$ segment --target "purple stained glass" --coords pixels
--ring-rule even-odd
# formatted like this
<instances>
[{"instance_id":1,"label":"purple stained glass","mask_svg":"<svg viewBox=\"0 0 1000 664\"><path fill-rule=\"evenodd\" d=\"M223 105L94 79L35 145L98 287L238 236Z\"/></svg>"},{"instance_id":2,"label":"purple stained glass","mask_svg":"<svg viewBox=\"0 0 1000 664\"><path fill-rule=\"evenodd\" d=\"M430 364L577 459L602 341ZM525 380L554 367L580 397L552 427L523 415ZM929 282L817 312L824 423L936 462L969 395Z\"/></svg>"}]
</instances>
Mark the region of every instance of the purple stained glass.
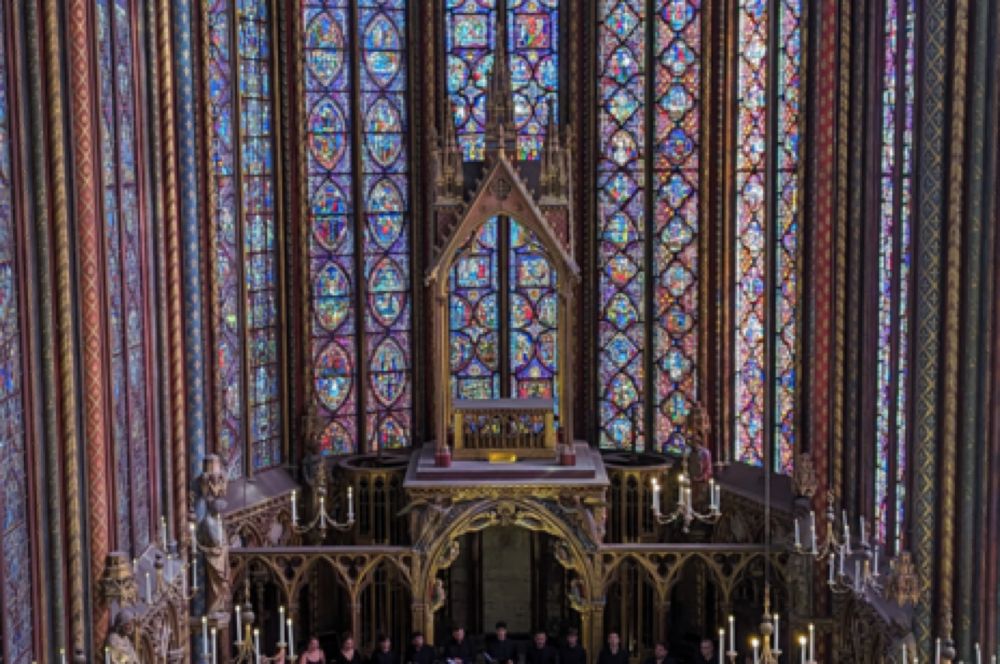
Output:
<instances>
[{"instance_id":1,"label":"purple stained glass","mask_svg":"<svg viewBox=\"0 0 1000 664\"><path fill-rule=\"evenodd\" d=\"M910 303L909 288L911 255L913 102L914 94L914 46L915 0L887 0L885 11L884 60L882 99L881 193L880 210L878 273L878 347L876 377L876 439L875 484L876 534L878 541L896 551L901 550L906 498L905 480L907 465L907 381ZM888 533L889 516L895 511L895 533Z\"/></svg>"},{"instance_id":2,"label":"purple stained glass","mask_svg":"<svg viewBox=\"0 0 1000 664\"><path fill-rule=\"evenodd\" d=\"M654 281L654 309L653 349L655 360L655 431L657 448L675 452L681 451L674 441L697 395L698 307L699 272L698 249L699 227L699 203L701 47L701 4L699 0L658 0L656 8L655 77L655 130L654 177L655 192Z\"/></svg>"},{"instance_id":3,"label":"purple stained glass","mask_svg":"<svg viewBox=\"0 0 1000 664\"><path fill-rule=\"evenodd\" d=\"M0 590L0 653L5 653L11 662L31 661L33 657L33 577L31 567L32 555L30 543L27 450L24 425L25 419L23 396L23 349L21 345L18 257L19 243L14 215L11 161L11 135L7 74L9 67L6 39L0 39L0 178L0 488L0 565L2 569L3 586ZM6 12L0 8L0 35L5 35Z\"/></svg>"},{"instance_id":4,"label":"purple stained glass","mask_svg":"<svg viewBox=\"0 0 1000 664\"><path fill-rule=\"evenodd\" d=\"M643 163L646 156L646 126L644 115L646 78L645 5L644 0L602 0L599 6L598 88L599 94L599 134L601 150L597 168L599 231L598 261L599 277L599 309L598 340L601 351L598 369L599 443L603 447L641 449L645 447L642 410L645 402L643 396L645 339L643 308L646 273L644 264L646 184L644 180Z\"/></svg>"},{"instance_id":5,"label":"purple stained glass","mask_svg":"<svg viewBox=\"0 0 1000 664\"><path fill-rule=\"evenodd\" d=\"M214 276L213 300L216 344L216 392L219 403L217 426L220 450L232 477L242 476L248 452L254 471L280 464L282 435L279 345L278 245L276 241L276 220L272 67L270 4L265 0L210 0L206 9L209 36L208 69L209 142L212 189Z\"/></svg>"},{"instance_id":6,"label":"purple stained glass","mask_svg":"<svg viewBox=\"0 0 1000 664\"><path fill-rule=\"evenodd\" d=\"M508 0L507 22L508 50L514 101L514 118L517 131L518 159L535 160L540 158L545 132L550 115L558 119L559 67L559 0Z\"/></svg>"},{"instance_id":7,"label":"purple stained glass","mask_svg":"<svg viewBox=\"0 0 1000 664\"><path fill-rule=\"evenodd\" d=\"M404 0L359 0L358 8L362 63L360 67L363 183L366 192L364 214L364 284L367 294L364 312L369 381L366 397L366 428L369 450L410 446L412 425L410 338L411 331L408 160L405 144L407 79L405 65L406 8Z\"/></svg>"},{"instance_id":8,"label":"purple stained glass","mask_svg":"<svg viewBox=\"0 0 1000 664\"><path fill-rule=\"evenodd\" d=\"M146 369L149 342L147 335L144 229L138 199L136 95L133 47L133 29L134 9L131 0L99 0L96 5L99 63L101 177L103 206L110 362L112 389L112 431L117 547L127 552L143 551L150 539L149 430Z\"/></svg>"},{"instance_id":9,"label":"purple stained glass","mask_svg":"<svg viewBox=\"0 0 1000 664\"><path fill-rule=\"evenodd\" d=\"M766 3L755 0L741 0L738 12L737 122L736 189L735 354L736 369L734 391L736 422L735 456L738 461L759 465L764 464L764 441L767 436L764 427L765 360L764 356L765 312L765 245L767 241L765 198L766 93L769 73L766 66L768 19Z\"/></svg>"},{"instance_id":10,"label":"purple stained glass","mask_svg":"<svg viewBox=\"0 0 1000 664\"><path fill-rule=\"evenodd\" d=\"M310 324L314 363L314 389L321 419L326 422L321 439L324 453L350 453L358 449L357 344L357 314L354 303L358 287L354 262L355 229L352 187L352 169L351 72L349 63L350 41L348 0L306 1L302 6L305 59L305 99L308 151L307 156L309 228L309 260L312 289L313 316ZM369 57L375 69L393 79L392 61L384 62L380 52Z\"/></svg>"},{"instance_id":11,"label":"purple stained glass","mask_svg":"<svg viewBox=\"0 0 1000 664\"><path fill-rule=\"evenodd\" d=\"M464 156L468 160L483 160L485 152L485 139L486 105L485 92L492 65L496 26L496 0L445 0L445 48L447 56L447 88L450 102L453 106L457 137Z\"/></svg>"},{"instance_id":12,"label":"purple stained glass","mask_svg":"<svg viewBox=\"0 0 1000 664\"><path fill-rule=\"evenodd\" d=\"M231 47L231 37L234 24L227 0L213 0L207 7L209 46L207 57L208 89L207 103L209 116L208 137L211 185L213 192L210 212L213 225L213 300L215 335L215 390L218 403L216 425L218 439L217 448L228 468L231 477L242 477L244 462L243 347L241 330L242 292L240 277L243 261L239 240L236 182L237 168L234 129L235 99L234 80L234 60Z\"/></svg>"},{"instance_id":13,"label":"purple stained glass","mask_svg":"<svg viewBox=\"0 0 1000 664\"><path fill-rule=\"evenodd\" d=\"M482 399L501 398L499 337L500 333L498 239L499 219L493 218L483 225L476 234L459 252L450 273L449 295L451 390L454 398L465 399Z\"/></svg>"},{"instance_id":14,"label":"purple stained glass","mask_svg":"<svg viewBox=\"0 0 1000 664\"><path fill-rule=\"evenodd\" d=\"M556 271L536 234L516 221L510 220L509 289L509 339L511 395L516 398L547 398L557 400L558 295Z\"/></svg>"},{"instance_id":15,"label":"purple stained glass","mask_svg":"<svg viewBox=\"0 0 1000 664\"><path fill-rule=\"evenodd\" d=\"M314 391L323 429L321 444L325 453L349 453L360 449L359 431L363 416L367 450L406 446L412 443L411 329L412 325L407 137L406 6L403 0L357 0L353 13L348 0L305 0L302 4L306 79L304 101L307 119L310 264L313 315L311 325L314 365ZM352 111L352 72L357 70L359 105ZM352 204L356 186L364 193L360 220ZM360 49L358 62L351 61L351 40L357 38ZM356 122L362 139L356 147L351 140ZM361 173L353 173L354 159L360 160ZM357 384L361 375L366 376L366 385Z\"/></svg>"},{"instance_id":16,"label":"purple stained glass","mask_svg":"<svg viewBox=\"0 0 1000 664\"><path fill-rule=\"evenodd\" d=\"M778 69L775 82L778 86L777 133L777 229L778 239L775 243L776 269L774 294L776 301L774 377L775 383L775 397L774 472L790 475L793 469L796 432L795 424L797 323L798 319L799 221L801 210L799 205L801 148L800 143L802 101L801 74L801 38L802 0L782 0L780 6Z\"/></svg>"}]
</instances>

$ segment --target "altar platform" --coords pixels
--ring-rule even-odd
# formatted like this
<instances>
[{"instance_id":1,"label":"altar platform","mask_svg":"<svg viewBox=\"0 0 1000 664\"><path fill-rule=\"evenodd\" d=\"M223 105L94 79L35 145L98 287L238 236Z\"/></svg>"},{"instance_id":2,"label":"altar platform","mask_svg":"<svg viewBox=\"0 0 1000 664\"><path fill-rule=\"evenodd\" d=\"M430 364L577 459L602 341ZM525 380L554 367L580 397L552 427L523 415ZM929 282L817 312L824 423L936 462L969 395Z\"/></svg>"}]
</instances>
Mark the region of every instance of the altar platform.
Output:
<instances>
[{"instance_id":1,"label":"altar platform","mask_svg":"<svg viewBox=\"0 0 1000 664\"><path fill-rule=\"evenodd\" d=\"M480 486L485 487L508 486L512 483L529 487L533 486L572 485L588 489L607 488L609 482L604 463L600 453L583 441L577 441L574 446L576 453L576 464L571 466L559 465L554 454L549 458L524 458L512 463L493 463L480 459L453 459L449 468L435 466L433 441L411 455L403 487L409 490L431 489L446 484L456 487Z\"/></svg>"}]
</instances>

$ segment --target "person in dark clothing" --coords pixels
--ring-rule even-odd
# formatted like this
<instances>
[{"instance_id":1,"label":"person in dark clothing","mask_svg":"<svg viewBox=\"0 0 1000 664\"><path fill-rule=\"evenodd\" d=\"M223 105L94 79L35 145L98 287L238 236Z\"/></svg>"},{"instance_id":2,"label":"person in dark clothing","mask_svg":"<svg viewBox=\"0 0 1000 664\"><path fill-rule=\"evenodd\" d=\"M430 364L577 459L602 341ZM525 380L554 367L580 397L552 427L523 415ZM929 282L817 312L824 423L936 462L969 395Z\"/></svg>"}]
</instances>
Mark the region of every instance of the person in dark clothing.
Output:
<instances>
[{"instance_id":1,"label":"person in dark clothing","mask_svg":"<svg viewBox=\"0 0 1000 664\"><path fill-rule=\"evenodd\" d=\"M700 643L699 653L694 660L695 664L717 664L718 656L715 650L715 642L710 638L703 638Z\"/></svg>"},{"instance_id":2,"label":"person in dark clothing","mask_svg":"<svg viewBox=\"0 0 1000 664\"><path fill-rule=\"evenodd\" d=\"M541 630L537 630L534 635L532 644L527 649L525 653L525 660L526 664L557 664L557 650L547 643L547 634Z\"/></svg>"},{"instance_id":3,"label":"person in dark clothing","mask_svg":"<svg viewBox=\"0 0 1000 664\"><path fill-rule=\"evenodd\" d=\"M483 652L484 658L488 664L514 664L518 659L517 647L512 641L507 638L507 627L505 622L500 621L495 624L495 636L487 641L486 647Z\"/></svg>"},{"instance_id":4,"label":"person in dark clothing","mask_svg":"<svg viewBox=\"0 0 1000 664\"><path fill-rule=\"evenodd\" d=\"M574 628L570 628L567 632L564 645L558 650L558 658L559 664L587 664L587 655L586 651L579 643L579 636L578 631Z\"/></svg>"},{"instance_id":5,"label":"person in dark clothing","mask_svg":"<svg viewBox=\"0 0 1000 664\"><path fill-rule=\"evenodd\" d=\"M399 660L398 656L392 649L391 639L386 634L379 634L376 641L376 649L372 654L370 660L370 664L399 664Z\"/></svg>"},{"instance_id":6,"label":"person in dark clothing","mask_svg":"<svg viewBox=\"0 0 1000 664\"><path fill-rule=\"evenodd\" d=\"M622 646L620 636L616 631L610 631L607 637L607 643L599 655L598 664L628 664L629 657L627 652Z\"/></svg>"},{"instance_id":7,"label":"person in dark clothing","mask_svg":"<svg viewBox=\"0 0 1000 664\"><path fill-rule=\"evenodd\" d=\"M433 648L425 643L423 632L415 631L411 636L411 641L406 654L406 664L433 664L436 658Z\"/></svg>"},{"instance_id":8,"label":"person in dark clothing","mask_svg":"<svg viewBox=\"0 0 1000 664\"><path fill-rule=\"evenodd\" d=\"M334 654L333 661L336 664L363 664L363 658L360 652L356 649L353 635L349 633L344 633L341 638L341 644L339 650Z\"/></svg>"},{"instance_id":9,"label":"person in dark clothing","mask_svg":"<svg viewBox=\"0 0 1000 664\"><path fill-rule=\"evenodd\" d=\"M647 659L645 664L677 664L676 660L670 657L669 656L668 648L666 642L659 641L655 643L653 655Z\"/></svg>"},{"instance_id":10,"label":"person in dark clothing","mask_svg":"<svg viewBox=\"0 0 1000 664\"><path fill-rule=\"evenodd\" d=\"M465 631L463 626L456 626L453 630L451 639L444 649L444 659L450 664L473 664L474 660L473 650L465 637Z\"/></svg>"}]
</instances>

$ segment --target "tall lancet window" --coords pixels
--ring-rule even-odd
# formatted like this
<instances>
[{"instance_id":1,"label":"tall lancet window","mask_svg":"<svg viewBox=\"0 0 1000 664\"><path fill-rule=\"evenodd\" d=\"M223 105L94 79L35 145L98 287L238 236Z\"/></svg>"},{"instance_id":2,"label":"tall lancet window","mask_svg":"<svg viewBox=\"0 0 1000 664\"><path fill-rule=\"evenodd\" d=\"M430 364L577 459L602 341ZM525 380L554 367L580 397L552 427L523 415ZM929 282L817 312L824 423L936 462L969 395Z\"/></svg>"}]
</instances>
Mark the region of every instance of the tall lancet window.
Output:
<instances>
[{"instance_id":1,"label":"tall lancet window","mask_svg":"<svg viewBox=\"0 0 1000 664\"><path fill-rule=\"evenodd\" d=\"M912 250L911 229L913 202L913 143L915 0L886 0L882 82L880 212L878 256L878 334L877 357L875 501L878 540L894 551L900 551L905 514L908 428L909 322L912 306L910 291Z\"/></svg>"},{"instance_id":2,"label":"tall lancet window","mask_svg":"<svg viewBox=\"0 0 1000 664\"><path fill-rule=\"evenodd\" d=\"M276 135L272 37L274 18L270 0L208 0L205 17L208 31L207 78L211 258L216 446L232 477L278 465L282 459L282 336L280 330L280 275L281 271L275 153Z\"/></svg>"},{"instance_id":3,"label":"tall lancet window","mask_svg":"<svg viewBox=\"0 0 1000 664\"><path fill-rule=\"evenodd\" d=\"M703 13L700 0L601 0L599 7L598 89L600 154L597 169L598 207L599 324L598 398L601 447L638 450L677 450L679 445L676 435L698 394L696 361L699 341L699 262L701 130L702 42Z\"/></svg>"},{"instance_id":4,"label":"tall lancet window","mask_svg":"<svg viewBox=\"0 0 1000 664\"><path fill-rule=\"evenodd\" d=\"M101 202L104 222L104 253L107 296L111 381L113 483L118 549L140 553L150 542L150 446L152 441L151 386L155 384L147 369L152 339L149 322L148 273L148 234L139 172L140 156L140 126L137 113L139 94L136 75L139 51L133 27L141 19L132 0L97 0L96 13L100 107Z\"/></svg>"},{"instance_id":5,"label":"tall lancet window","mask_svg":"<svg viewBox=\"0 0 1000 664\"><path fill-rule=\"evenodd\" d=\"M24 305L21 285L26 277L21 259L25 252L16 217L12 163L12 139L10 87L12 67L6 39L9 18L5 5L0 10L0 485L3 489L0 493L0 658L11 663L33 660L33 603L32 544L30 540L28 438L27 430L25 354L27 349L22 343Z\"/></svg>"},{"instance_id":6,"label":"tall lancet window","mask_svg":"<svg viewBox=\"0 0 1000 664\"><path fill-rule=\"evenodd\" d=\"M558 119L559 81L559 0L445 0L447 87L454 114L457 137L466 160L481 161L485 153L486 86L493 64L493 54L496 44L498 12L506 15L507 50L515 105L514 121L518 134L518 159L539 160L550 113Z\"/></svg>"},{"instance_id":7,"label":"tall lancet window","mask_svg":"<svg viewBox=\"0 0 1000 664\"><path fill-rule=\"evenodd\" d=\"M735 349L735 456L738 461L763 466L766 454L772 454L775 472L791 473L796 435L797 348L801 144L801 0L783 0L772 5L762 0L741 0L738 9L738 24L736 164L735 295L734 339ZM768 181L767 153L774 159L774 181ZM767 381L773 381L774 403L766 403ZM769 55L776 48L776 72L768 69ZM773 430L767 431L767 408L773 411ZM773 353L765 353L767 335L773 336ZM769 6L776 8L777 15L770 15Z\"/></svg>"},{"instance_id":8,"label":"tall lancet window","mask_svg":"<svg viewBox=\"0 0 1000 664\"><path fill-rule=\"evenodd\" d=\"M506 398L556 398L556 278L553 266L534 233L515 219L500 217L489 220L463 248L449 276L451 386L453 397L469 399ZM513 122L517 135L516 159L523 161L540 160L548 130L559 118L560 0L445 0L445 48L447 63L446 85L458 142L466 161L482 161L486 155L487 85L494 72L497 51L503 53L509 75L509 90L502 90L513 99ZM498 16L506 17L502 25L498 23ZM499 50L497 38L504 39Z\"/></svg>"},{"instance_id":9,"label":"tall lancet window","mask_svg":"<svg viewBox=\"0 0 1000 664\"><path fill-rule=\"evenodd\" d=\"M300 7L301 46L303 53L304 116L307 151L303 171L306 183L305 214L309 231L308 256L311 302L309 315L313 406L322 428L321 447L326 454L411 446L412 404L412 286L411 281L407 127L406 0L301 0Z\"/></svg>"}]
</instances>

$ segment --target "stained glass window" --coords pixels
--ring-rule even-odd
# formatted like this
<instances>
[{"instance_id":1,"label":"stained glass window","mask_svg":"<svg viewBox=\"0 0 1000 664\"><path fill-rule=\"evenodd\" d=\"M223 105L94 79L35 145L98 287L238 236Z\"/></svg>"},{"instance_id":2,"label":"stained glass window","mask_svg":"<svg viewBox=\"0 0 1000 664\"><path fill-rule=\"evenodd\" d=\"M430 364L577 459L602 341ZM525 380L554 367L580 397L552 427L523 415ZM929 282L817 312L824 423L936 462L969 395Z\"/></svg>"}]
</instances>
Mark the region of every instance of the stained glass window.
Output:
<instances>
[{"instance_id":1,"label":"stained glass window","mask_svg":"<svg viewBox=\"0 0 1000 664\"><path fill-rule=\"evenodd\" d=\"M242 475L247 463L243 454L246 447L254 471L281 463L281 397L278 271L275 183L271 29L272 19L269 0L210 0L205 4L210 47L207 54L210 169L212 184L213 301L218 449L234 478Z\"/></svg>"},{"instance_id":2,"label":"stained glass window","mask_svg":"<svg viewBox=\"0 0 1000 664\"><path fill-rule=\"evenodd\" d=\"M140 184L137 171L137 95L133 51L133 21L136 17L130 0L98 0L96 6L99 64L101 176L112 400L112 426L115 508L118 546L123 551L141 552L150 541L149 418L146 363L149 340L147 333L144 225L139 205Z\"/></svg>"},{"instance_id":3,"label":"stained glass window","mask_svg":"<svg viewBox=\"0 0 1000 664\"><path fill-rule=\"evenodd\" d=\"M736 418L735 458L739 461L762 466L765 461L765 445L772 445L773 466L777 472L789 473L792 467L795 436L796 362L799 254L798 249L799 222L801 95L801 0L783 0L776 6L779 16L769 16L767 3L760 0L741 0L738 13L735 304L735 353L736 369L734 391ZM766 151L775 149L774 213L769 213L766 174ZM776 136L768 136L768 107L769 85L776 87ZM773 42L778 50L777 71L767 70L767 52ZM766 380L774 380L775 404L765 405ZM775 335L774 358L765 357L765 335ZM765 411L768 407L773 410L775 426L773 433L765 430ZM768 329L767 298L774 297L774 329ZM774 271L770 295L765 289L771 267ZM767 266L767 257L773 251L773 266Z\"/></svg>"},{"instance_id":4,"label":"stained glass window","mask_svg":"<svg viewBox=\"0 0 1000 664\"><path fill-rule=\"evenodd\" d=\"M878 540L896 551L900 551L904 520L905 482L907 463L907 389L910 303L911 230L913 174L912 154L913 136L915 0L887 0L885 10L884 58L882 82L881 187L878 266L878 328L877 356L875 500Z\"/></svg>"},{"instance_id":5,"label":"stained glass window","mask_svg":"<svg viewBox=\"0 0 1000 664\"><path fill-rule=\"evenodd\" d=\"M557 325L558 303L556 272L540 240L534 232L511 218L492 218L461 248L451 269L449 287L451 387L453 397L462 399L521 398L557 398Z\"/></svg>"},{"instance_id":6,"label":"stained glass window","mask_svg":"<svg viewBox=\"0 0 1000 664\"><path fill-rule=\"evenodd\" d=\"M21 345L21 304L19 300L18 239L14 209L11 157L10 101L7 74L9 70L6 40L0 37L0 485L3 489L0 493L0 579L3 583L0 593L0 653L4 661L21 662L32 660L33 638L33 592L29 527L27 447L25 430L23 349ZM0 7L0 36L6 35L5 12Z\"/></svg>"},{"instance_id":7,"label":"stained glass window","mask_svg":"<svg viewBox=\"0 0 1000 664\"><path fill-rule=\"evenodd\" d=\"M598 235L599 293L599 410L601 447L676 451L680 443L676 435L697 395L696 360L698 344L698 276L701 49L701 3L696 0L601 0L598 59L599 89ZM650 411L654 429L648 442L645 422Z\"/></svg>"},{"instance_id":8,"label":"stained glass window","mask_svg":"<svg viewBox=\"0 0 1000 664\"><path fill-rule=\"evenodd\" d=\"M306 161L311 295L310 333L315 400L322 426L321 443L324 453L346 453L360 450L362 438L368 450L410 446L412 416L411 343L412 323L407 128L406 7L404 0L303 0L301 4L304 55L304 100L308 149ZM355 42L360 46L360 62L350 58ZM353 141L354 128L359 127L360 143ZM360 90L354 95L354 73Z\"/></svg>"},{"instance_id":9,"label":"stained glass window","mask_svg":"<svg viewBox=\"0 0 1000 664\"><path fill-rule=\"evenodd\" d=\"M499 219L493 218L483 225L478 232L459 254L451 270L449 288L451 380L453 397L463 399L480 399L501 398L500 353L500 318L498 236Z\"/></svg>"},{"instance_id":10,"label":"stained glass window","mask_svg":"<svg viewBox=\"0 0 1000 664\"><path fill-rule=\"evenodd\" d=\"M559 67L559 0L506 0L506 41L515 107L514 111L519 159L534 160L539 159L549 116L558 117ZM465 158L469 160L483 160L485 151L486 89L488 77L493 65L493 51L496 42L497 0L445 0L446 20L447 87L456 125L456 133Z\"/></svg>"}]
</instances>

